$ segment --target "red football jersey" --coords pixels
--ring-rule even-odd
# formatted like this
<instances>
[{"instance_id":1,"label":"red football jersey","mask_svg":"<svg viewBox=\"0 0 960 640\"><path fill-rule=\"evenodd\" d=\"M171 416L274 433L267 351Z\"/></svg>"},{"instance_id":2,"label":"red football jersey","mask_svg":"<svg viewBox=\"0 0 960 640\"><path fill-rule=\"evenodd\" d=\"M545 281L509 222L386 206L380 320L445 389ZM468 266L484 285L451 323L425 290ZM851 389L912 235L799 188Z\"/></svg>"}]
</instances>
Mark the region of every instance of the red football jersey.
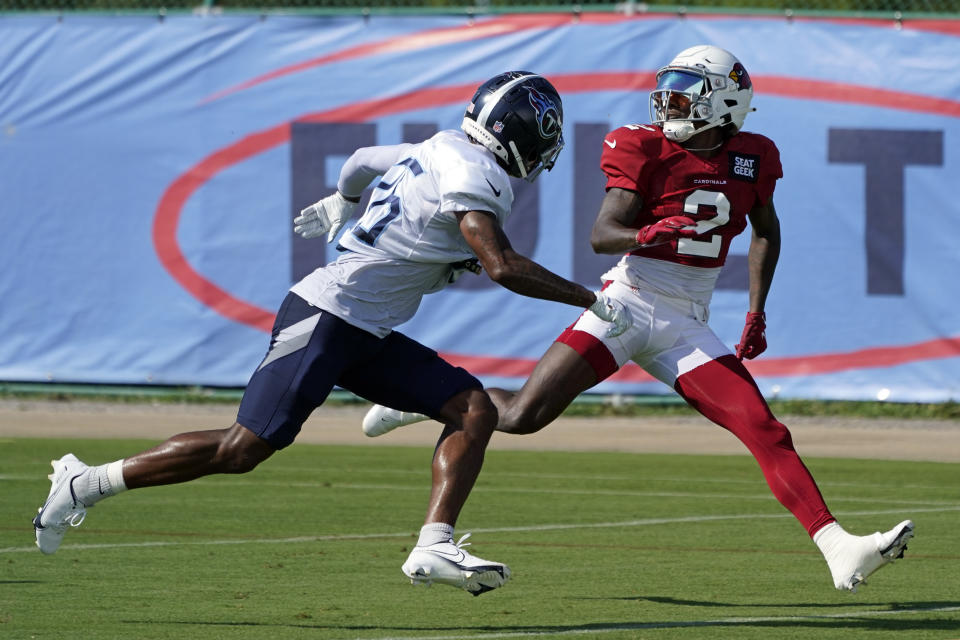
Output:
<instances>
[{"instance_id":1,"label":"red football jersey","mask_svg":"<svg viewBox=\"0 0 960 640\"><path fill-rule=\"evenodd\" d=\"M776 181L783 176L778 149L770 139L755 133L741 132L730 138L713 158L703 159L667 139L660 128L650 125L629 125L610 132L605 138L601 166L607 177L607 188L622 188L638 192L642 198L642 208L634 224L638 229L666 217L684 215L697 220L698 235L692 238L683 238L655 246L635 249L631 254L699 267L718 267L723 265L732 239L746 228L748 214L756 205L768 203L773 194Z\"/></svg>"}]
</instances>

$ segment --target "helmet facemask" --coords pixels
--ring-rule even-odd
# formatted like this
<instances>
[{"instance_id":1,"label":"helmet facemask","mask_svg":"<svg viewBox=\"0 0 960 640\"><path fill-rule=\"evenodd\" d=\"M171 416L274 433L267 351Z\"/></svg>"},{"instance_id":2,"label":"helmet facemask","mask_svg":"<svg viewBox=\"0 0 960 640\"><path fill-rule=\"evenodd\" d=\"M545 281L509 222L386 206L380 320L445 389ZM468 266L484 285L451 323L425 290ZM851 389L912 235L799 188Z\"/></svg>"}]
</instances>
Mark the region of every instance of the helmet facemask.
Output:
<instances>
[{"instance_id":1,"label":"helmet facemask","mask_svg":"<svg viewBox=\"0 0 960 640\"><path fill-rule=\"evenodd\" d=\"M652 123L662 126L665 136L673 141L682 142L688 139L697 132L697 123L708 123L714 112L706 95L709 86L706 74L700 70L674 69L667 68L659 73L657 87L650 95L650 114Z\"/></svg>"},{"instance_id":2,"label":"helmet facemask","mask_svg":"<svg viewBox=\"0 0 960 640\"><path fill-rule=\"evenodd\" d=\"M545 149L540 150L533 148L526 158L522 158L519 150L513 140L509 141L508 146L519 175L515 176L533 182L543 170L551 171L564 145L562 133L557 136L556 141L553 145Z\"/></svg>"}]
</instances>

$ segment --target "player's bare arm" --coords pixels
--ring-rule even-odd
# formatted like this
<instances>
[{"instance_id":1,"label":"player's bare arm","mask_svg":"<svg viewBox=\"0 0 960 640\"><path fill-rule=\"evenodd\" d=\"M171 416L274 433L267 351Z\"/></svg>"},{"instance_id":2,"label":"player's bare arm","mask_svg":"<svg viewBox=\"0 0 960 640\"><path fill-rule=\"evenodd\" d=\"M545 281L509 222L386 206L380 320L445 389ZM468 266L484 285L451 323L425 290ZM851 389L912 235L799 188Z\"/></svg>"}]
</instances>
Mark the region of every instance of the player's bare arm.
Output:
<instances>
[{"instance_id":1,"label":"player's bare arm","mask_svg":"<svg viewBox=\"0 0 960 640\"><path fill-rule=\"evenodd\" d=\"M551 300L586 308L590 307L597 299L594 293L582 286L564 279L515 251L495 217L487 212L470 211L458 214L461 232L491 279L498 284L516 293L530 297Z\"/></svg>"},{"instance_id":2,"label":"player's bare arm","mask_svg":"<svg viewBox=\"0 0 960 640\"><path fill-rule=\"evenodd\" d=\"M752 237L748 255L749 287L749 312L764 312L765 303L772 281L779 256L781 243L780 226L772 198L767 204L756 206L749 214L752 231Z\"/></svg>"},{"instance_id":3,"label":"player's bare arm","mask_svg":"<svg viewBox=\"0 0 960 640\"><path fill-rule=\"evenodd\" d=\"M696 235L695 220L686 216L672 216L661 218L650 224L637 228L634 223L643 201L638 193L628 189L610 188L603 201L591 234L591 245L596 253L616 254L642 247L662 244L681 237L692 237Z\"/></svg>"},{"instance_id":4,"label":"player's bare arm","mask_svg":"<svg viewBox=\"0 0 960 640\"><path fill-rule=\"evenodd\" d=\"M637 247L637 229L632 226L641 207L642 201L639 193L630 190L618 188L611 188L607 192L603 200L591 234L591 246L596 253L607 254L620 254Z\"/></svg>"},{"instance_id":5,"label":"player's bare arm","mask_svg":"<svg viewBox=\"0 0 960 640\"><path fill-rule=\"evenodd\" d=\"M749 289L749 308L741 338L735 349L736 356L740 359L753 359L765 351L767 346L765 334L765 303L772 281L780 250L780 230L779 221L771 198L767 204L755 206L748 215L751 222L752 237L748 255Z\"/></svg>"}]
</instances>

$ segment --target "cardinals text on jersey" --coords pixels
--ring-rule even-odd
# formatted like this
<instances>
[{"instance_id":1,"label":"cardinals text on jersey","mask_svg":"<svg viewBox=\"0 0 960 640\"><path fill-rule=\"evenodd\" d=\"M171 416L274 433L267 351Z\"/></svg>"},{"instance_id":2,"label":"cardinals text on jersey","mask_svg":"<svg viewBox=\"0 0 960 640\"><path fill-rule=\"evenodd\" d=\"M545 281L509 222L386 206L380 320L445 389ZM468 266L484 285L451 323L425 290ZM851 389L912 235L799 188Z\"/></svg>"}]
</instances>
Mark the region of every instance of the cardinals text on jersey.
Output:
<instances>
[{"instance_id":1,"label":"cardinals text on jersey","mask_svg":"<svg viewBox=\"0 0 960 640\"><path fill-rule=\"evenodd\" d=\"M685 215L697 220L698 235L693 238L683 238L661 245L635 249L632 254L696 267L720 267L724 262L732 239L745 229L749 212L757 205L766 204L772 197L776 182L782 175L779 151L771 140L759 134L740 132L727 141L718 153L709 159L701 158L667 139L657 126L631 125L614 130L606 136L600 165L607 177L607 188L622 188L638 192L642 198L642 208L634 223L638 229L665 217Z\"/></svg>"}]
</instances>

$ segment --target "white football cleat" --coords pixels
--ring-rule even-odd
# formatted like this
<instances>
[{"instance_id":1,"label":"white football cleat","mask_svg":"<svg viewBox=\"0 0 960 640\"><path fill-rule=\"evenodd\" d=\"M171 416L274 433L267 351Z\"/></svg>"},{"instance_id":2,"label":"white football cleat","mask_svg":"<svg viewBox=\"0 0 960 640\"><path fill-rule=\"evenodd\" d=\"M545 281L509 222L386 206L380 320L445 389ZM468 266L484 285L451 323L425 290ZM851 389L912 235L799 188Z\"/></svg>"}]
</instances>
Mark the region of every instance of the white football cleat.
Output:
<instances>
[{"instance_id":1,"label":"white football cleat","mask_svg":"<svg viewBox=\"0 0 960 640\"><path fill-rule=\"evenodd\" d=\"M501 586L510 578L510 569L504 564L485 560L472 555L462 549L470 544L463 542L471 535L467 533L456 544L452 540L423 547L415 547L402 567L403 573L411 579L411 583L429 586L434 583L444 584L463 589L476 596Z\"/></svg>"},{"instance_id":2,"label":"white football cleat","mask_svg":"<svg viewBox=\"0 0 960 640\"><path fill-rule=\"evenodd\" d=\"M78 500L72 486L73 480L84 473L89 466L80 461L72 454L67 454L60 459L51 461L54 472L47 477L51 480L51 488L46 501L33 520L36 536L36 544L44 554L52 554L58 550L68 526L76 527L82 523L86 514L86 506Z\"/></svg>"},{"instance_id":3,"label":"white football cleat","mask_svg":"<svg viewBox=\"0 0 960 640\"><path fill-rule=\"evenodd\" d=\"M903 552L907 549L907 541L914 536L914 522L905 520L892 529L884 533L877 532L867 536L849 536L840 553L835 556L832 562L828 563L837 590L848 590L855 593L858 586L866 584L866 579L877 570L903 556Z\"/></svg>"},{"instance_id":4,"label":"white football cleat","mask_svg":"<svg viewBox=\"0 0 960 640\"><path fill-rule=\"evenodd\" d=\"M374 405L366 414L363 420L362 427L364 434L369 437L377 437L402 426L430 419L425 414L399 411L382 405Z\"/></svg>"}]
</instances>

